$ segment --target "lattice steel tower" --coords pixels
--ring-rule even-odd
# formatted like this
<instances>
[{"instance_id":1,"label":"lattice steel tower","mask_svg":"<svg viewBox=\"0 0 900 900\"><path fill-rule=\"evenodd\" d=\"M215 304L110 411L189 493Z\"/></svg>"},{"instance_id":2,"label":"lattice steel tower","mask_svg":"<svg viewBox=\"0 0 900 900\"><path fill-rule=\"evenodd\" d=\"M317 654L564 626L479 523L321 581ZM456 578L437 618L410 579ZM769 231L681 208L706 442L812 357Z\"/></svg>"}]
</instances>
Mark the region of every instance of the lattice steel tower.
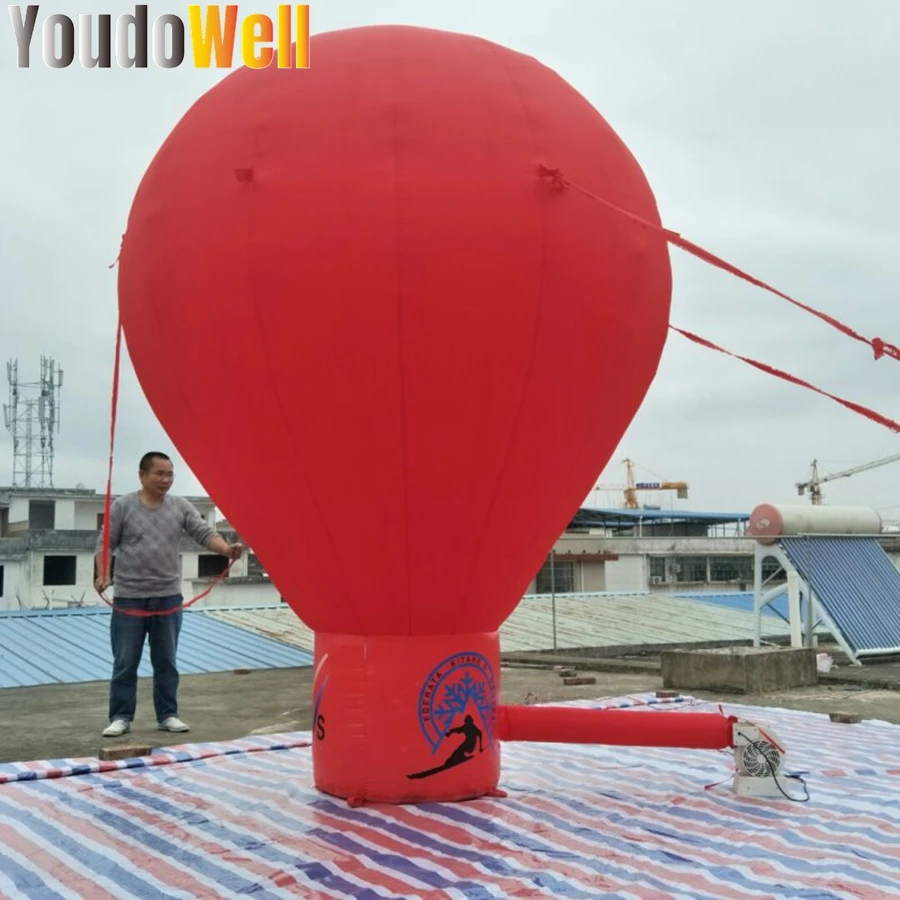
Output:
<instances>
[{"instance_id":1,"label":"lattice steel tower","mask_svg":"<svg viewBox=\"0 0 900 900\"><path fill-rule=\"evenodd\" d=\"M40 381L34 382L20 382L18 376L18 360L7 362L7 373L9 384L9 403L3 406L5 425L13 440L13 472L12 487L53 487L54 433L59 431L59 391L63 382L63 372L52 358L41 356Z\"/></svg>"}]
</instances>

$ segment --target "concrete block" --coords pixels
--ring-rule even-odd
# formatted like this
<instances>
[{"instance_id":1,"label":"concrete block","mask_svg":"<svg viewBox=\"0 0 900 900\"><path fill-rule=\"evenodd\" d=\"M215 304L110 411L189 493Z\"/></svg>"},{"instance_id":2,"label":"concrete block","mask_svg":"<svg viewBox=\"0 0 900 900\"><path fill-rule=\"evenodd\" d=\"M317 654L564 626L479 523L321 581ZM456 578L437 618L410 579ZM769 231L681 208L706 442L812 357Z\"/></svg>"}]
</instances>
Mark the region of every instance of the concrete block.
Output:
<instances>
[{"instance_id":1,"label":"concrete block","mask_svg":"<svg viewBox=\"0 0 900 900\"><path fill-rule=\"evenodd\" d=\"M590 676L580 676L576 677L567 677L563 679L564 685L571 686L596 684L596 677Z\"/></svg>"},{"instance_id":2,"label":"concrete block","mask_svg":"<svg viewBox=\"0 0 900 900\"><path fill-rule=\"evenodd\" d=\"M857 724L861 722L861 716L853 713L831 712L829 715L831 721L836 723L847 724Z\"/></svg>"},{"instance_id":3,"label":"concrete block","mask_svg":"<svg viewBox=\"0 0 900 900\"><path fill-rule=\"evenodd\" d=\"M567 678L575 677L577 673L574 669L566 668L561 668L559 672L560 677Z\"/></svg>"},{"instance_id":4,"label":"concrete block","mask_svg":"<svg viewBox=\"0 0 900 900\"><path fill-rule=\"evenodd\" d=\"M731 693L761 693L817 684L816 650L809 648L770 648L732 647L728 648L701 650L674 650L661 652L661 672L664 688L716 690Z\"/></svg>"}]
</instances>

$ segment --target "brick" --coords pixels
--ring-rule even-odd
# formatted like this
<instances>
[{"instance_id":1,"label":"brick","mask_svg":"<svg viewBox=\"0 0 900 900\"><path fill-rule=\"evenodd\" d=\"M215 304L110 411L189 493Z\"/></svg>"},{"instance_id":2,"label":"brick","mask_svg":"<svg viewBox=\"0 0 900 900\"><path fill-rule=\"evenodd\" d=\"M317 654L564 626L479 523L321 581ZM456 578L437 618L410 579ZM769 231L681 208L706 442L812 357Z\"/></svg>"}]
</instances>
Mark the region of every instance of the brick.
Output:
<instances>
[{"instance_id":1,"label":"brick","mask_svg":"<svg viewBox=\"0 0 900 900\"><path fill-rule=\"evenodd\" d=\"M596 677L590 676L580 676L576 677L567 677L563 679L564 685L571 686L596 684Z\"/></svg>"},{"instance_id":2,"label":"brick","mask_svg":"<svg viewBox=\"0 0 900 900\"><path fill-rule=\"evenodd\" d=\"M829 715L831 721L834 722L844 724L856 724L861 722L861 716L856 714L837 712L831 712Z\"/></svg>"},{"instance_id":3,"label":"brick","mask_svg":"<svg viewBox=\"0 0 900 900\"><path fill-rule=\"evenodd\" d=\"M100 761L106 761L126 759L146 756L150 755L151 747L147 745L130 744L107 747L101 747L98 754Z\"/></svg>"}]
</instances>

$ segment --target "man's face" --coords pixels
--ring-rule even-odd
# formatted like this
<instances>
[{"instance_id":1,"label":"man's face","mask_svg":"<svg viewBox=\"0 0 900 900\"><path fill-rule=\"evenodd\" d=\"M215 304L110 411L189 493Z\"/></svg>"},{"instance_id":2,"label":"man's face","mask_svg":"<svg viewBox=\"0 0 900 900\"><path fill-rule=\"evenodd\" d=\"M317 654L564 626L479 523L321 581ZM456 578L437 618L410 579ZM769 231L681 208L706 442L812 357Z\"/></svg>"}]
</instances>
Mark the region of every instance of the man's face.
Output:
<instances>
[{"instance_id":1,"label":"man's face","mask_svg":"<svg viewBox=\"0 0 900 900\"><path fill-rule=\"evenodd\" d=\"M170 489L174 477L172 461L154 458L147 472L140 472L140 478L143 488L153 495L162 496Z\"/></svg>"}]
</instances>

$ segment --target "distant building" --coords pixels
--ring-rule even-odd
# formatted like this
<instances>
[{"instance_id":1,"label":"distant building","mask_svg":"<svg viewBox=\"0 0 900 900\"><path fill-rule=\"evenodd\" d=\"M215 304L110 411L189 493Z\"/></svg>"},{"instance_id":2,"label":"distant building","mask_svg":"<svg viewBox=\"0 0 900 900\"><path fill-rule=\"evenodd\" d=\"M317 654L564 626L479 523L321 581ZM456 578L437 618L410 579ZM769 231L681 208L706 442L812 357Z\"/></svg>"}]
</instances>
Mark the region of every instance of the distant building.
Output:
<instances>
[{"instance_id":1,"label":"distant building","mask_svg":"<svg viewBox=\"0 0 900 900\"><path fill-rule=\"evenodd\" d=\"M708 594L752 591L754 587L754 560L756 540L745 531L750 514L651 509L602 509L582 508L577 512L566 531L558 541L526 593L584 593L598 591L621 593ZM886 528L879 543L900 569L900 539L895 531ZM772 587L784 580L784 574L775 559L769 558L762 562L763 581Z\"/></svg>"},{"instance_id":2,"label":"distant building","mask_svg":"<svg viewBox=\"0 0 900 900\"><path fill-rule=\"evenodd\" d=\"M579 510L529 587L528 593L576 593L602 591L627 593L724 592L753 590L754 540L744 534L748 513L715 513L652 509L600 509L584 508ZM775 575L775 567L769 567L766 575Z\"/></svg>"},{"instance_id":3,"label":"distant building","mask_svg":"<svg viewBox=\"0 0 900 900\"><path fill-rule=\"evenodd\" d=\"M652 509L600 509L580 508L529 585L525 594L614 593L723 593L753 590L754 540L745 533L749 515ZM102 527L105 495L89 489L21 488L0 487L0 609L57 608L103 604L93 588L95 547ZM233 566L229 575L198 606L251 606L280 604L281 597L251 550ZM227 563L186 536L181 547L183 591L186 600L199 595ZM216 508L210 497L187 497L207 523L230 540L241 540L228 523L216 520ZM885 541L885 548L900 567L900 543L895 535ZM778 580L778 566L771 559L765 564L764 578Z\"/></svg>"}]
</instances>

